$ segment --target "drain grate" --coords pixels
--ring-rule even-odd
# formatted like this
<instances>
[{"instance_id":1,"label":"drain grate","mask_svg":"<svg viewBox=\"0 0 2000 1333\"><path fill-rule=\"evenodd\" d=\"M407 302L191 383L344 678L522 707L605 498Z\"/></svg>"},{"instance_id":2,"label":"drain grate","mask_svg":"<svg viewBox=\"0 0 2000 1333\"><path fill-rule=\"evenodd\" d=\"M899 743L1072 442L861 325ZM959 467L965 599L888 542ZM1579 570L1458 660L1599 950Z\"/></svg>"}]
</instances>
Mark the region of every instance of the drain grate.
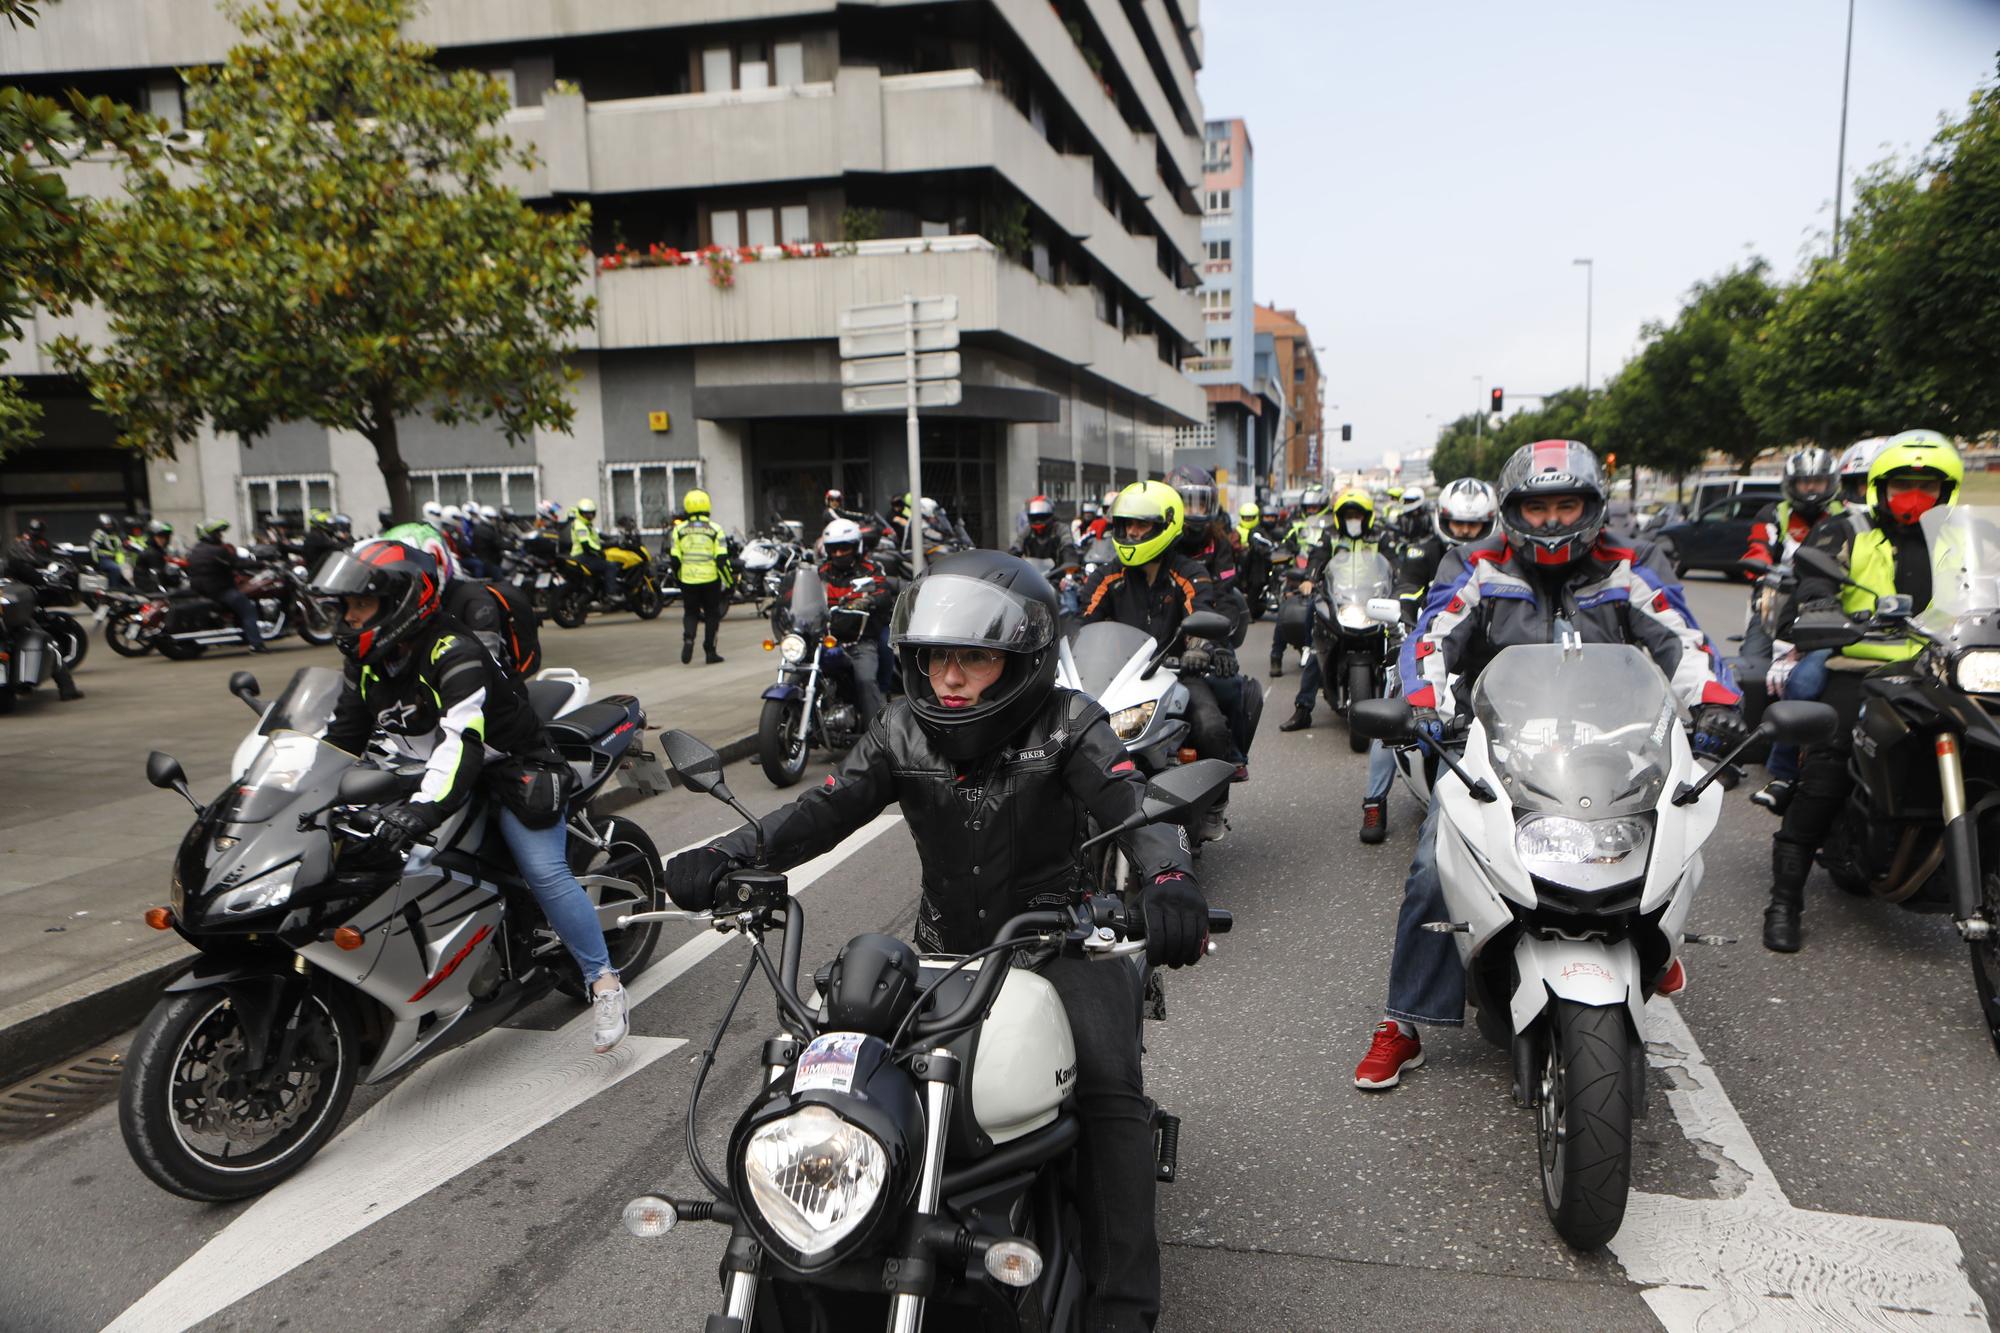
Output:
<instances>
[{"instance_id":1,"label":"drain grate","mask_svg":"<svg viewBox=\"0 0 2000 1333\"><path fill-rule=\"evenodd\" d=\"M106 1045L87 1052L64 1065L52 1068L0 1092L0 1143L19 1142L37 1137L79 1118L116 1097L123 1071L123 1053L118 1047Z\"/></svg>"}]
</instances>

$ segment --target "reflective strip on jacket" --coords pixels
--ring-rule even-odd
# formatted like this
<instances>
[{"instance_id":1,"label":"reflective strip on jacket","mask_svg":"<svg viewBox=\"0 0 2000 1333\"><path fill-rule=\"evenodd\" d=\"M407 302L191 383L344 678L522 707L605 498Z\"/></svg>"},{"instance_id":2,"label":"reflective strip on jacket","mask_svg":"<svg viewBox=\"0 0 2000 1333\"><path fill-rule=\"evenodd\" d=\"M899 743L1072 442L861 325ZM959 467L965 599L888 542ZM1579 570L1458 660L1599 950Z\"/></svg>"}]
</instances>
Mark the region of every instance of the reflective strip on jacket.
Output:
<instances>
[{"instance_id":1,"label":"reflective strip on jacket","mask_svg":"<svg viewBox=\"0 0 2000 1333\"><path fill-rule=\"evenodd\" d=\"M723 548L723 535L707 518L689 518L674 531L672 542L672 551L682 586L716 583L719 577L718 560Z\"/></svg>"},{"instance_id":2,"label":"reflective strip on jacket","mask_svg":"<svg viewBox=\"0 0 2000 1333\"><path fill-rule=\"evenodd\" d=\"M1861 587L1842 585L1840 598L1842 609L1851 615L1873 615L1879 597L1896 594L1895 553L1884 531L1872 526L1856 535L1852 543L1848 577ZM1917 656L1923 645L1913 638L1899 642L1864 641L1841 649L1842 656L1873 661L1901 661Z\"/></svg>"},{"instance_id":3,"label":"reflective strip on jacket","mask_svg":"<svg viewBox=\"0 0 2000 1333\"><path fill-rule=\"evenodd\" d=\"M581 517L572 519L570 531L571 537L570 557L575 558L589 551L601 553L603 548L602 538L593 524Z\"/></svg>"}]
</instances>

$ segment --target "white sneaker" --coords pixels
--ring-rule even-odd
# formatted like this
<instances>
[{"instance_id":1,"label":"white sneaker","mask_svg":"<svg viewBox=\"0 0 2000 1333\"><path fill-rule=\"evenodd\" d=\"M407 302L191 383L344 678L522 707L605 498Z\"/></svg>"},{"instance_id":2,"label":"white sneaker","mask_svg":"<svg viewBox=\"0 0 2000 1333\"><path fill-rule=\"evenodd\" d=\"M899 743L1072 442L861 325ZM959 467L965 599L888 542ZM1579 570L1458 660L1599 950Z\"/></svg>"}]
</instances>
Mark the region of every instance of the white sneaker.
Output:
<instances>
[{"instance_id":1,"label":"white sneaker","mask_svg":"<svg viewBox=\"0 0 2000 1333\"><path fill-rule=\"evenodd\" d=\"M594 1018L592 1037L595 1052L601 1054L610 1051L626 1036L629 1028L626 993L621 985L607 991L595 994L593 998Z\"/></svg>"}]
</instances>

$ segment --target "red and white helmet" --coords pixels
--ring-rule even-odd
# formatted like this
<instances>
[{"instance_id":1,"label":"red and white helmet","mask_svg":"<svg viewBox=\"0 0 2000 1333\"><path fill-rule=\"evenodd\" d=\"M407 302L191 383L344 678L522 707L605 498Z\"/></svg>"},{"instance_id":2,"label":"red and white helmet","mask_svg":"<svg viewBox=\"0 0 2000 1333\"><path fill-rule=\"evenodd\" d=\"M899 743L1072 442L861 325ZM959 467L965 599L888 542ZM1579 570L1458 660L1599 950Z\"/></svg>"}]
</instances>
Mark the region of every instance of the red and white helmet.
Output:
<instances>
[{"instance_id":1,"label":"red and white helmet","mask_svg":"<svg viewBox=\"0 0 2000 1333\"><path fill-rule=\"evenodd\" d=\"M1567 565L1590 554L1606 524L1608 499L1601 466L1594 452L1585 443L1563 440L1544 440L1520 447L1502 468L1498 489L1500 523L1517 550L1535 565ZM1578 496L1584 501L1581 515L1573 522L1530 525L1522 515L1522 502L1536 498Z\"/></svg>"},{"instance_id":2,"label":"red and white helmet","mask_svg":"<svg viewBox=\"0 0 2000 1333\"><path fill-rule=\"evenodd\" d=\"M383 665L413 632L441 611L443 581L430 554L402 541L377 538L329 555L313 578L310 591L334 604L328 608L335 626L334 641L344 655L364 665ZM376 611L361 626L350 626L345 619L346 598L359 596L377 599Z\"/></svg>"},{"instance_id":3,"label":"red and white helmet","mask_svg":"<svg viewBox=\"0 0 2000 1333\"><path fill-rule=\"evenodd\" d=\"M1035 495L1027 501L1025 512L1029 525L1038 530L1047 526L1054 518L1054 506L1046 495Z\"/></svg>"}]
</instances>

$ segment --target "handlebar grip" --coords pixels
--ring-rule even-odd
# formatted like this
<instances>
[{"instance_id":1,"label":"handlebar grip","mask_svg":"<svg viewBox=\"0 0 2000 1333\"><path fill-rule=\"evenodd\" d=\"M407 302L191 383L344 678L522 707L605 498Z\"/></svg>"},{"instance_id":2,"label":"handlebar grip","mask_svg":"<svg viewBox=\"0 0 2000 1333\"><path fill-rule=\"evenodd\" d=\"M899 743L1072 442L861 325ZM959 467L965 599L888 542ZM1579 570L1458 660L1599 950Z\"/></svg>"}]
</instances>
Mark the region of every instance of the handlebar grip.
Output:
<instances>
[{"instance_id":1,"label":"handlebar grip","mask_svg":"<svg viewBox=\"0 0 2000 1333\"><path fill-rule=\"evenodd\" d=\"M1229 933L1233 926L1233 914L1227 910L1217 909L1210 909L1208 913L1208 929L1211 934Z\"/></svg>"}]
</instances>

